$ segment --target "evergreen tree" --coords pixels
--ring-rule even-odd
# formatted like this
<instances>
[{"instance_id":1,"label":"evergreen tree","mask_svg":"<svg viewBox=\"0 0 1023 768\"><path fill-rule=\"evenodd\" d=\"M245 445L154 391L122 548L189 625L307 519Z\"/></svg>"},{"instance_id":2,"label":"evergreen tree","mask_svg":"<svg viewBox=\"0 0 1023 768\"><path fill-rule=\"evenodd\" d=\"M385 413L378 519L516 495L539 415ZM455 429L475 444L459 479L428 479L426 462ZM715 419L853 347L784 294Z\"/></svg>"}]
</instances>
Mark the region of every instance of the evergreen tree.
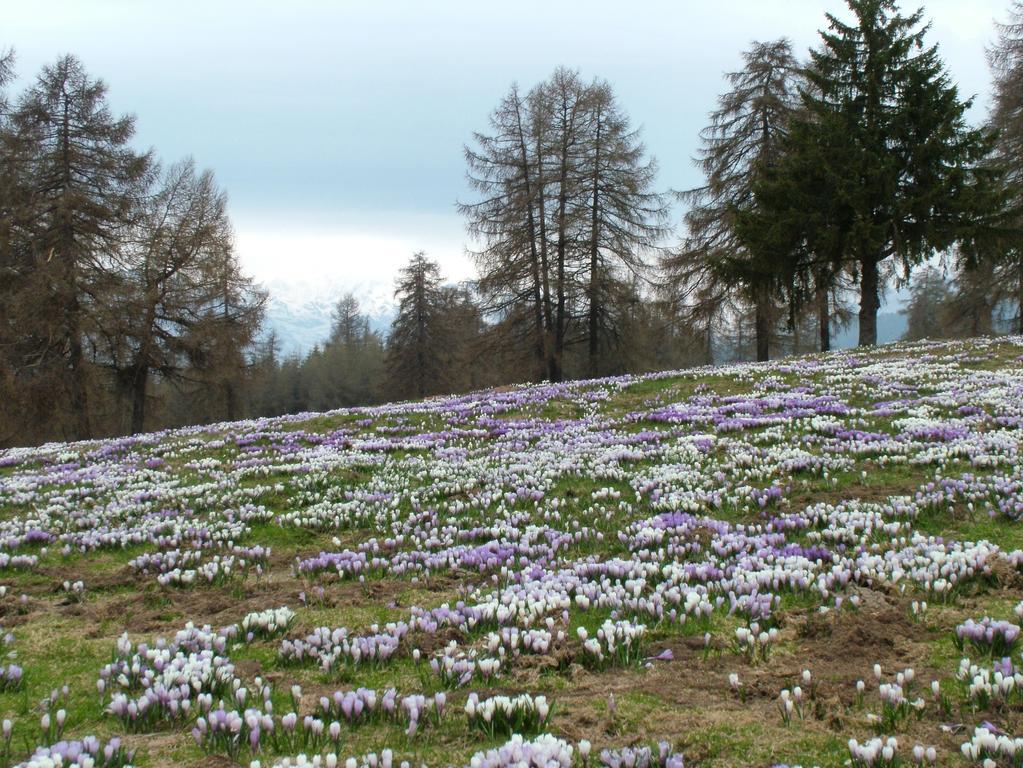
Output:
<instances>
[{"instance_id":1,"label":"evergreen tree","mask_svg":"<svg viewBox=\"0 0 1023 768\"><path fill-rule=\"evenodd\" d=\"M327 400L322 406L326 408L368 404L379 400L385 352L384 344L379 334L370 329L368 318L362 314L358 300L352 293L346 293L338 301L334 311L331 335L323 348L324 386L327 393Z\"/></svg>"},{"instance_id":2,"label":"evergreen tree","mask_svg":"<svg viewBox=\"0 0 1023 768\"><path fill-rule=\"evenodd\" d=\"M422 398L428 395L444 392L449 372L446 363L449 351L448 332L444 322L443 297L439 267L421 251L414 254L408 264L402 268L396 284L395 296L398 306L387 345L386 366L389 388L396 396Z\"/></svg>"},{"instance_id":3,"label":"evergreen tree","mask_svg":"<svg viewBox=\"0 0 1023 768\"><path fill-rule=\"evenodd\" d=\"M338 301L333 311L331 332L329 343L348 346L355 345L364 339L368 333L368 319L362 314L358 298L351 292L346 292Z\"/></svg>"},{"instance_id":4,"label":"evergreen tree","mask_svg":"<svg viewBox=\"0 0 1023 768\"><path fill-rule=\"evenodd\" d=\"M803 108L793 121L780 164L757 185L760 210L743 221L744 238L776 262L795 257L796 285L809 286L813 269L826 262L833 271L850 269L859 277L859 344L876 344L882 266L893 258L906 272L935 251L983 238L999 205L997 175L983 164L992 146L987 133L967 127L964 116L970 102L961 100L934 47L927 47L921 11L903 17L892 0L846 0L854 19L849 25L828 13L828 29L821 32L822 47L811 52L811 64L805 71L810 84L802 92Z\"/></svg>"}]
</instances>

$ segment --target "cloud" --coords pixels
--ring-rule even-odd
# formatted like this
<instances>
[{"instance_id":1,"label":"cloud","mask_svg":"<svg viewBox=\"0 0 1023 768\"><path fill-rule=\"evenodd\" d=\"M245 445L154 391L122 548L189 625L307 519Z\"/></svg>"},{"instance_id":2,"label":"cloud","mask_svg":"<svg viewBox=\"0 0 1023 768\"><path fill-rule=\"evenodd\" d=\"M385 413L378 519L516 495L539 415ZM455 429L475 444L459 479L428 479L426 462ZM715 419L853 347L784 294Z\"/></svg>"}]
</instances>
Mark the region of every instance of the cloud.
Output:
<instances>
[{"instance_id":1,"label":"cloud","mask_svg":"<svg viewBox=\"0 0 1023 768\"><path fill-rule=\"evenodd\" d=\"M306 279L351 284L392 280L414 252L421 250L440 263L445 278L453 282L468 279L473 275L472 266L464 251L461 221L453 216L445 218L395 215L388 224L372 222L380 216L368 217L362 228L343 223L332 227L321 222L310 224L286 217L278 221L251 221L244 217L236 223L236 249L244 269L261 281Z\"/></svg>"}]
</instances>

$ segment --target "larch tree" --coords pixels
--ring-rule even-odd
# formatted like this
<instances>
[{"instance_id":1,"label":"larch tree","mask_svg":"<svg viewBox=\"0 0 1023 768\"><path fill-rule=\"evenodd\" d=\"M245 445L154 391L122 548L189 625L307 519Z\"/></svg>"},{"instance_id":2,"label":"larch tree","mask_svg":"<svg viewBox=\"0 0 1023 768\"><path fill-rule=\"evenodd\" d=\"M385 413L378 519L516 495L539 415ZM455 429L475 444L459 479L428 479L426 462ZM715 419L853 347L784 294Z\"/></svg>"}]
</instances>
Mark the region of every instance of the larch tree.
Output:
<instances>
[{"instance_id":1,"label":"larch tree","mask_svg":"<svg viewBox=\"0 0 1023 768\"><path fill-rule=\"evenodd\" d=\"M137 153L129 144L134 132L134 117L115 117L108 107L104 82L90 78L81 63L70 55L43 69L35 84L22 96L12 118L20 140L33 146L27 176L28 207L25 226L32 252L31 267L42 279L46 295L36 295L36 300L47 307L46 329L38 332L43 342L38 359L54 361L61 367L71 424L71 438L82 439L91 435L87 379L87 337L94 329L92 321L103 302L102 290L109 283L111 255L117 252L134 216L151 167L150 155Z\"/></svg>"},{"instance_id":2,"label":"larch tree","mask_svg":"<svg viewBox=\"0 0 1023 768\"><path fill-rule=\"evenodd\" d=\"M479 287L486 300L488 311L498 316L521 312L527 316L528 342L533 351L536 379L551 375L551 354L548 350L552 320L544 205L542 168L537 162L537 147L546 143L546 123L537 119L539 95L534 93L525 98L514 85L490 116L490 133L475 133L472 147L466 146L465 153L469 183L482 196L476 202L459 204L459 209L466 218L468 232L479 246L472 254L480 274Z\"/></svg>"},{"instance_id":3,"label":"larch tree","mask_svg":"<svg viewBox=\"0 0 1023 768\"><path fill-rule=\"evenodd\" d=\"M551 200L551 220L548 228L553 239L552 281L554 285L554 315L552 333L553 362L548 375L553 382L564 379L564 353L569 330L571 305L577 297L575 291L577 287L571 279L581 255L576 248L578 197L585 194L585 173L582 162L586 129L587 91L577 72L559 67L549 80L538 87L547 93L550 110L550 142L536 161L542 166L547 165Z\"/></svg>"},{"instance_id":4,"label":"larch tree","mask_svg":"<svg viewBox=\"0 0 1023 768\"><path fill-rule=\"evenodd\" d=\"M797 84L800 70L787 39L755 43L743 54L744 68L726 75L730 90L720 96L717 109L711 113L709 126L701 133L703 145L696 160L706 179L704 185L681 194L690 207L684 221L687 231L682 247L663 261L673 284L697 300L688 302L689 308L713 317L737 292L755 311L756 359L767 360L770 354L770 340L777 317L775 299L781 279L773 264L767 263L744 241L736 224L738 216L757 209L759 203L754 190L757 179L777 163L782 150L782 141L798 105Z\"/></svg>"},{"instance_id":5,"label":"larch tree","mask_svg":"<svg viewBox=\"0 0 1023 768\"><path fill-rule=\"evenodd\" d=\"M1014 304L1016 315L1016 332L1023 334L1023 214L1023 2L1015 0L1010 5L1008 22L997 24L998 40L988 52L994 83L993 103L990 118L997 135L994 154L996 163L1002 169L1009 194L1006 209L1006 226L997 261L998 285L1003 286L1004 296Z\"/></svg>"},{"instance_id":6,"label":"larch tree","mask_svg":"<svg viewBox=\"0 0 1023 768\"><path fill-rule=\"evenodd\" d=\"M27 432L26 425L36 420L41 387L31 379L43 379L36 364L38 351L43 345L25 319L26 302L21 301L33 262L23 230L25 195L22 188L25 180L25 156L13 126L7 88L14 78L15 53L11 50L0 51L0 430L0 445L6 445L19 432ZM30 371L36 372L32 377L25 375Z\"/></svg>"},{"instance_id":7,"label":"larch tree","mask_svg":"<svg viewBox=\"0 0 1023 768\"><path fill-rule=\"evenodd\" d=\"M586 252L584 271L586 283L588 375L595 376L601 372L601 347L609 345L610 321L618 297L636 294L622 290L622 277L633 277L647 273L649 265L645 257L665 235L668 209L664 196L653 189L657 169L655 162L647 157L645 147L617 101L610 85L605 81L596 81L587 88L585 118L587 122L581 162L585 208L578 220Z\"/></svg>"},{"instance_id":8,"label":"larch tree","mask_svg":"<svg viewBox=\"0 0 1023 768\"><path fill-rule=\"evenodd\" d=\"M226 198L210 171L197 172L191 159L171 166L146 200L120 252L120 284L103 312L105 316L98 324L97 335L107 340L106 353L100 359L114 369L120 383L130 397L130 431L133 435L144 429L150 379L155 373L170 381L184 376L190 358L186 340L195 338L195 329L205 323L208 328L213 306L221 300L225 279L236 279L223 273L234 268L229 259L233 237L226 207Z\"/></svg>"},{"instance_id":9,"label":"larch tree","mask_svg":"<svg viewBox=\"0 0 1023 768\"><path fill-rule=\"evenodd\" d=\"M529 328L528 339L536 365L537 377L557 381L564 377L568 345L587 341L586 368L592 372L598 365L604 319L612 315L606 301L619 294L612 284L643 264L643 252L663 234L664 199L652 191L655 167L606 82L583 83L576 71L559 68L546 80L533 87L525 97L514 86L490 116L491 132L475 134L466 154L470 182L481 198L459 206L478 248L473 253L480 275L478 286L487 310L511 331Z\"/></svg>"},{"instance_id":10,"label":"larch tree","mask_svg":"<svg viewBox=\"0 0 1023 768\"><path fill-rule=\"evenodd\" d=\"M351 292L347 292L340 297L332 312L332 322L329 344L352 346L362 343L369 331L368 320L362 313L358 298Z\"/></svg>"},{"instance_id":11,"label":"larch tree","mask_svg":"<svg viewBox=\"0 0 1023 768\"><path fill-rule=\"evenodd\" d=\"M952 294L948 286L948 279L939 268L932 265L926 265L914 275L910 285L910 299L901 313L906 319L908 327L902 339L913 341L928 338L932 339L944 337L946 330L946 310Z\"/></svg>"},{"instance_id":12,"label":"larch tree","mask_svg":"<svg viewBox=\"0 0 1023 768\"><path fill-rule=\"evenodd\" d=\"M232 247L214 252L215 257L206 264L209 284L215 288L197 323L190 328L183 341L193 370L189 373L195 377L210 403L210 418L220 417L231 421L240 417L242 389L252 362L247 354L263 323L267 294L241 267L236 253Z\"/></svg>"}]
</instances>

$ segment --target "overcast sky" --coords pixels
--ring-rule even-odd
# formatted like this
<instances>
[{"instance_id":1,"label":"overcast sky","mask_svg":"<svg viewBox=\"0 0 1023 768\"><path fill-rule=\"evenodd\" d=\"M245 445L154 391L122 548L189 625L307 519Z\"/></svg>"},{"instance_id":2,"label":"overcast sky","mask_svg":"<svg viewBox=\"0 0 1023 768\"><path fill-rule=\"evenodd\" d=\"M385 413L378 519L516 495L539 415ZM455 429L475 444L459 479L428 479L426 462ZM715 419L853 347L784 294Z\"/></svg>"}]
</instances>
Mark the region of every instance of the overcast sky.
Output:
<instances>
[{"instance_id":1,"label":"overcast sky","mask_svg":"<svg viewBox=\"0 0 1023 768\"><path fill-rule=\"evenodd\" d=\"M335 278L388 281L412 251L421 248L440 261L452 280L470 276L463 225L454 208L457 199L468 199L461 148L473 131L486 128L488 113L514 81L527 88L563 64L609 80L660 165L659 187L681 189L700 182L691 160L726 71L736 69L749 41L788 36L801 56L816 40L827 10L841 14L845 3L828 0L678 0L662 2L519 0L512 2L385 0L361 2L222 0L144 2L140 0L0 0L0 47L15 47L22 83L63 52L75 53L91 73L106 80L114 109L137 114L137 142L169 162L189 154L214 171L229 193L242 263L260 280ZM990 83L983 50L993 40L993 21L1004 16L1007 0L933 0L924 7L933 24L931 33L963 95L977 95L974 119L983 118Z\"/></svg>"}]
</instances>

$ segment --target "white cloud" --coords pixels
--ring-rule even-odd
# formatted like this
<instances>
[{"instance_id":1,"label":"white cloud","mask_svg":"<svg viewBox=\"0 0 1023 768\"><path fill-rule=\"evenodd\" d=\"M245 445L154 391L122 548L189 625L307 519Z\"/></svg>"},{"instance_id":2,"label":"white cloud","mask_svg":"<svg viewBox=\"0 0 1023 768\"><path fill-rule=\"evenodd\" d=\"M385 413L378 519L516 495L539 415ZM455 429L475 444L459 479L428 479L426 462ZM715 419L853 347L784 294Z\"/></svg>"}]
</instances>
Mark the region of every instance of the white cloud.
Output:
<instances>
[{"instance_id":1,"label":"white cloud","mask_svg":"<svg viewBox=\"0 0 1023 768\"><path fill-rule=\"evenodd\" d=\"M421 250L440 264L444 277L451 282L473 277L473 266L465 253L460 221L440 222L424 217L417 221L410 221L406 217L391 229L381 225L360 227L346 224L331 226L325 222L309 223L283 219L278 222L236 218L236 249L243 267L260 282L299 279L349 284L392 280L414 252Z\"/></svg>"}]
</instances>

